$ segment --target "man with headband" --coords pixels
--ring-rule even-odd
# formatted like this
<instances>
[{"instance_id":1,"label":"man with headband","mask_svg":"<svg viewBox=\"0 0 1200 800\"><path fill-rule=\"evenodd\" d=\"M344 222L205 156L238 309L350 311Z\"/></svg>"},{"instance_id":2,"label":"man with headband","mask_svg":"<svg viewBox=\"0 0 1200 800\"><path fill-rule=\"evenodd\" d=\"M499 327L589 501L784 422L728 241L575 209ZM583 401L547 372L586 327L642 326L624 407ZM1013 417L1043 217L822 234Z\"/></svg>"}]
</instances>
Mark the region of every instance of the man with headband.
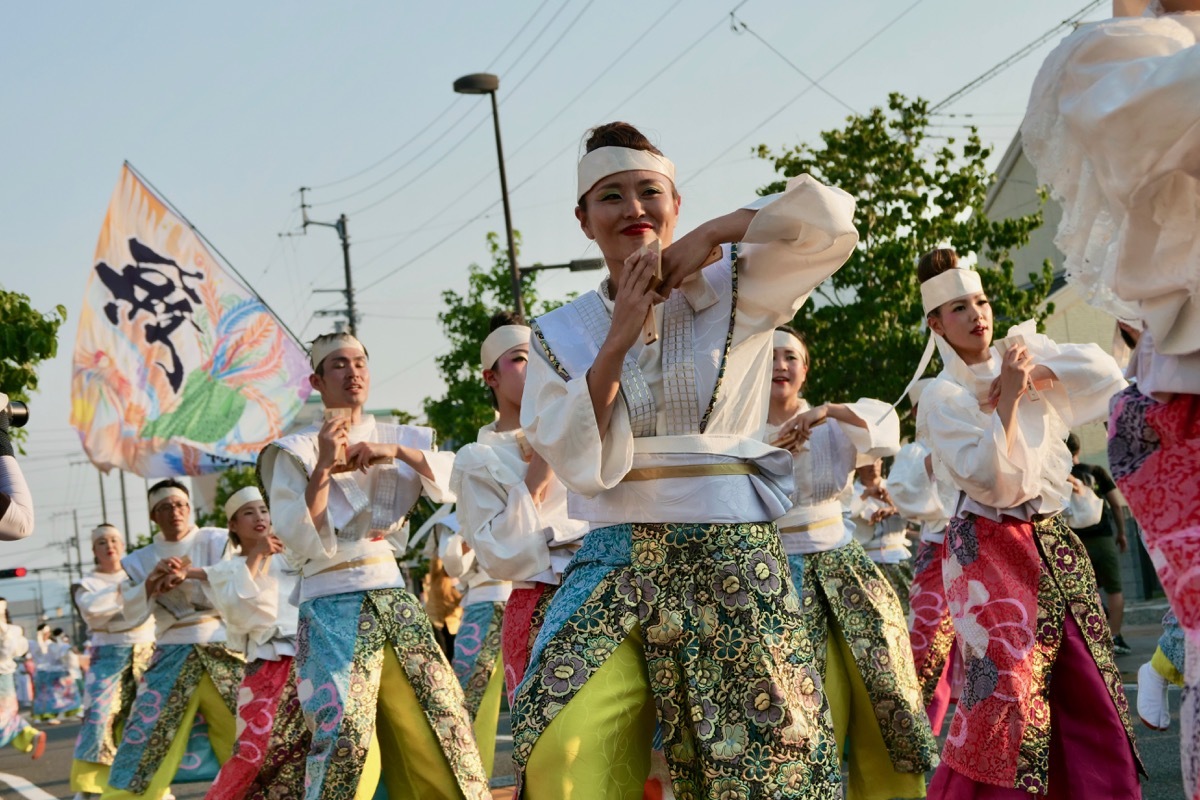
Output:
<instances>
[{"instance_id":1,"label":"man with headband","mask_svg":"<svg viewBox=\"0 0 1200 800\"><path fill-rule=\"evenodd\" d=\"M371 382L367 350L354 336L344 333L319 336L311 345L312 383L325 404L325 421L271 443L259 456L259 474L268 496L275 528L293 562L302 569L296 663L300 698L313 740L306 768L306 796L312 800L349 800L361 789L369 796L377 783L379 753L387 765L384 782L393 797L484 798L489 792L460 687L433 634L430 622L418 600L407 590L396 560L407 549L407 516L423 492L438 504L454 500L448 486L454 456L436 452L431 428L379 423L364 411Z\"/></svg>"},{"instance_id":2,"label":"man with headband","mask_svg":"<svg viewBox=\"0 0 1200 800\"><path fill-rule=\"evenodd\" d=\"M83 721L76 740L70 783L78 799L99 796L107 782L120 739L120 733L134 701L138 681L150 663L155 637L155 621L149 614L130 614L120 587L129 579L121 563L126 551L123 535L115 526L105 523L93 529L90 539L97 569L82 579L74 593L74 602L89 630L88 646L89 666L86 676Z\"/></svg>"},{"instance_id":3,"label":"man with headband","mask_svg":"<svg viewBox=\"0 0 1200 800\"><path fill-rule=\"evenodd\" d=\"M235 735L234 713L245 664L241 656L226 646L227 632L223 621L197 577L189 577L189 571L211 566L227 557L228 533L222 528L197 527L192 520L189 493L185 486L172 478L151 485L148 497L151 517L160 529L150 544L125 556L120 563L129 577L119 585L127 619L154 618L157 641L151 663L138 684L138 692L109 774L109 782L102 795L105 800L124 800L131 797L160 798L168 789L187 752L196 712L202 713L208 725L208 739L219 763L229 759Z\"/></svg>"}]
</instances>

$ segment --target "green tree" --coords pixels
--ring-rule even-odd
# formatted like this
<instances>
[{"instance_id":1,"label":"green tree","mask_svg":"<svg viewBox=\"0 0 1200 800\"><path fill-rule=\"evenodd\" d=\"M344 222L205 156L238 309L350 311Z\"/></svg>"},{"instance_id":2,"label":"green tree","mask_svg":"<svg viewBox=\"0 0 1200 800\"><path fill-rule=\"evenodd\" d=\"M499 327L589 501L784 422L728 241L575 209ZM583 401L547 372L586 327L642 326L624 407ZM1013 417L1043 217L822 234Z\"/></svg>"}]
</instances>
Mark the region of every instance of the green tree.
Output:
<instances>
[{"instance_id":1,"label":"green tree","mask_svg":"<svg viewBox=\"0 0 1200 800\"><path fill-rule=\"evenodd\" d=\"M447 391L439 398L426 397L423 406L428 424L434 428L444 446L455 449L463 444L475 441L479 428L495 419L489 393L482 380L479 358L480 347L489 332L489 323L493 313L512 308L512 285L507 251L494 231L487 235L487 246L493 265L486 269L476 264L470 265L466 295L448 289L441 294L446 309L437 315L450 345L450 351L435 360ZM536 273L526 273L520 278L525 309L532 315L543 313L561 304L557 302L539 302L535 289ZM520 236L515 232L516 242L519 254Z\"/></svg>"},{"instance_id":2,"label":"green tree","mask_svg":"<svg viewBox=\"0 0 1200 800\"><path fill-rule=\"evenodd\" d=\"M224 509L224 504L231 496L242 488L258 485L255 470L253 466L246 465L231 467L221 472L217 481L214 505L210 511L196 514L196 521L198 526L226 527L228 522Z\"/></svg>"},{"instance_id":3,"label":"green tree","mask_svg":"<svg viewBox=\"0 0 1200 800\"><path fill-rule=\"evenodd\" d=\"M774 151L761 144L756 152L786 178L808 172L822 182L848 191L857 201L855 220L861 241L847 263L818 289L793 320L810 344L812 366L805 393L816 401L840 401L868 397L891 401L901 393L918 363L928 336L920 327L924 319L915 265L922 254L940 246L953 246L962 258L975 256L994 310L998 330L1034 316L1041 321L1052 306L1039 315L1038 306L1048 297L1053 272L1049 261L1027 277L1028 288L1018 287L1010 251L1027 243L1031 232L1042 224L1042 211L1001 221L988 219L983 212L987 192L995 177L985 165L992 151L983 145L974 126L967 129L961 144L951 137L935 149L931 144L929 102L893 93L885 107L848 118L844 128L822 132L820 149L806 144ZM762 194L783 190L786 181L777 181L761 189Z\"/></svg>"},{"instance_id":4,"label":"green tree","mask_svg":"<svg viewBox=\"0 0 1200 800\"><path fill-rule=\"evenodd\" d=\"M56 357L58 346L58 330L67 317L67 309L62 305L57 305L52 313L43 313L33 307L28 296L0 288L0 390L8 395L10 399L28 403L31 394L38 386L37 368L41 362ZM24 439L25 431L13 428L13 437L18 443Z\"/></svg>"}]
</instances>

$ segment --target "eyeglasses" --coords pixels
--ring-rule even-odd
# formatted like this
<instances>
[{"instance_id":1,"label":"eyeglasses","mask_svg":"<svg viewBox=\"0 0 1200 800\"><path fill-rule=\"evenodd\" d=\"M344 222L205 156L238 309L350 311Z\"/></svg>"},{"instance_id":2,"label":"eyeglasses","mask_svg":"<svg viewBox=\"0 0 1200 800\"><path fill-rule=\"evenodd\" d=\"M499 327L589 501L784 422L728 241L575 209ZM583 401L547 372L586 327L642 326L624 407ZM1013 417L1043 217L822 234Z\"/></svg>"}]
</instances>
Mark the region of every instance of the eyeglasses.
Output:
<instances>
[{"instance_id":1,"label":"eyeglasses","mask_svg":"<svg viewBox=\"0 0 1200 800\"><path fill-rule=\"evenodd\" d=\"M165 509L169 510L173 512L177 510L187 510L191 507L189 503L182 501L177 501L175 502L168 502L159 504L155 509L156 513Z\"/></svg>"}]
</instances>

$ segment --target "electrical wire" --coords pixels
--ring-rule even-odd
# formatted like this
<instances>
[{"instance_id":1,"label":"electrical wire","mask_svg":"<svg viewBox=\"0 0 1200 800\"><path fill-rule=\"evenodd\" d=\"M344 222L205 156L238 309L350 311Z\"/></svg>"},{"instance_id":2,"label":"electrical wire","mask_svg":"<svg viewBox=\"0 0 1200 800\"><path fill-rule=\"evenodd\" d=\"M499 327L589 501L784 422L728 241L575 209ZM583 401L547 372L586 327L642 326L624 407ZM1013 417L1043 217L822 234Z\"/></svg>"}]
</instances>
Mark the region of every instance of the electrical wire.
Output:
<instances>
[{"instance_id":1,"label":"electrical wire","mask_svg":"<svg viewBox=\"0 0 1200 800\"><path fill-rule=\"evenodd\" d=\"M935 112L960 99L981 86L1030 54L1059 33L1063 28L1076 26L1084 16L1102 4L1106 0L1093 0L1081 9L1036 39L986 71L932 107L930 111Z\"/></svg>"},{"instance_id":2,"label":"electrical wire","mask_svg":"<svg viewBox=\"0 0 1200 800\"><path fill-rule=\"evenodd\" d=\"M823 80L850 60L925 1L916 0L818 77L816 82L812 83L773 112L723 150L698 170L694 171L682 185L689 183L711 168L730 152L751 136L783 113L815 87L819 81Z\"/></svg>"},{"instance_id":3,"label":"electrical wire","mask_svg":"<svg viewBox=\"0 0 1200 800\"><path fill-rule=\"evenodd\" d=\"M446 107L419 131L386 155L369 165L348 176L311 187L313 191L317 191L339 185L361 176L382 165L409 146L447 115L460 100L462 96L456 96ZM540 4L488 65L485 69L491 69L515 43L547 4L550 0L544 0Z\"/></svg>"}]
</instances>

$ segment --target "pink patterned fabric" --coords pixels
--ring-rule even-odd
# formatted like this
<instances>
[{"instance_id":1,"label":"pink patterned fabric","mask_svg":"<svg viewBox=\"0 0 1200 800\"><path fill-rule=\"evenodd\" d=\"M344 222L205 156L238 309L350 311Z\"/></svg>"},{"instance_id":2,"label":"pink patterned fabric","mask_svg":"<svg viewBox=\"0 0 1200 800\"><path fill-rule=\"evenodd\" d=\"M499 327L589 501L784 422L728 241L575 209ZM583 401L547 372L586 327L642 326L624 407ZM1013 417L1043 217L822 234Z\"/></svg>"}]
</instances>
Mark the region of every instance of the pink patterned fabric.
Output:
<instances>
[{"instance_id":1,"label":"pink patterned fabric","mask_svg":"<svg viewBox=\"0 0 1200 800\"><path fill-rule=\"evenodd\" d=\"M955 674L959 659L954 643L954 629L944 590L941 561L943 544L921 541L914 562L915 572L909 591L908 627L915 668L933 733L939 735L953 695L952 678Z\"/></svg>"},{"instance_id":2,"label":"pink patterned fabric","mask_svg":"<svg viewBox=\"0 0 1200 800\"><path fill-rule=\"evenodd\" d=\"M501 631L501 647L504 670L505 688L508 700L511 705L517 688L525 673L534 641L541 627L546 608L557 587L549 584L537 583L530 587L514 588L506 604Z\"/></svg>"},{"instance_id":3,"label":"pink patterned fabric","mask_svg":"<svg viewBox=\"0 0 1200 800\"><path fill-rule=\"evenodd\" d=\"M204 800L285 800L304 797L305 759L312 739L305 726L297 691L292 657L285 656L276 661L260 660L250 663L238 692L237 735L231 758L224 764L206 795Z\"/></svg>"}]
</instances>

